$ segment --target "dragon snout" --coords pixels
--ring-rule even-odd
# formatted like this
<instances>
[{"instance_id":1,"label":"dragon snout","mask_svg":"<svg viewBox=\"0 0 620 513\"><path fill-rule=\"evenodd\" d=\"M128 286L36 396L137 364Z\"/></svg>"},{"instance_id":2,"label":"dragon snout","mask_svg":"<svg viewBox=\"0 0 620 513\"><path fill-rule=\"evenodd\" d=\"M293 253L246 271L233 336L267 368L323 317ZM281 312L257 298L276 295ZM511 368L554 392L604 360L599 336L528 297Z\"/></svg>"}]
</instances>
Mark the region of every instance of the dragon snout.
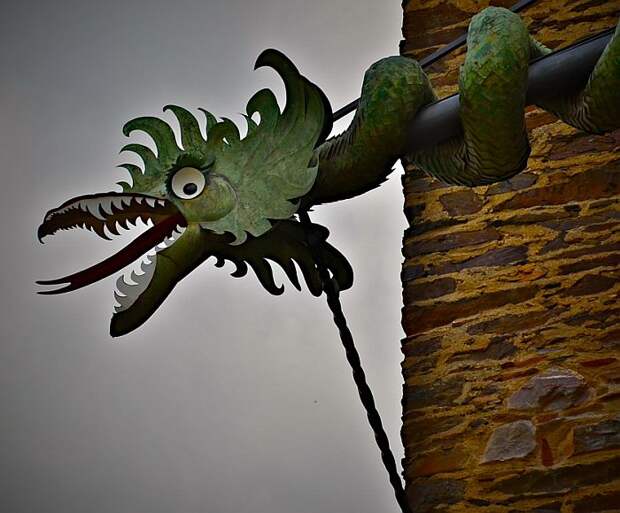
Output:
<instances>
[{"instance_id":1,"label":"dragon snout","mask_svg":"<svg viewBox=\"0 0 620 513\"><path fill-rule=\"evenodd\" d=\"M111 235L119 235L119 228L127 230L140 220L146 223L150 221L156 224L166 218L180 213L173 203L165 199L139 194L109 192L107 193L81 196L68 200L57 208L49 211L45 216L44 221L38 228L38 238L42 242L45 237L52 235L58 231L79 227L94 231L101 237L109 240Z\"/></svg>"},{"instance_id":2,"label":"dragon snout","mask_svg":"<svg viewBox=\"0 0 620 513\"><path fill-rule=\"evenodd\" d=\"M171 201L146 195L112 192L78 197L67 201L59 207L48 212L38 230L39 241L59 231L79 227L94 231L101 237L109 240L111 235L120 235L120 229L128 230L140 220L151 227L120 251L103 261L82 271L58 279L38 281L39 285L65 285L59 289L41 291L40 294L57 294L78 289L100 280L124 268L158 245L169 246L182 234L187 224L185 218Z\"/></svg>"}]
</instances>

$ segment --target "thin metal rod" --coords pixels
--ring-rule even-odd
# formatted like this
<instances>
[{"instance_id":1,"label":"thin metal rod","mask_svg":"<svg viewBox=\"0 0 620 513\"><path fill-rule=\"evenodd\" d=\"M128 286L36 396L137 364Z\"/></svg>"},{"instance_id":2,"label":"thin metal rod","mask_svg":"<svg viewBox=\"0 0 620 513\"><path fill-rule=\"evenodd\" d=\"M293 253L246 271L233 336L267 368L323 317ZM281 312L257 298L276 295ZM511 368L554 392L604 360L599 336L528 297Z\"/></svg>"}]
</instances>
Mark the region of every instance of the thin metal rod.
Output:
<instances>
[{"instance_id":1,"label":"thin metal rod","mask_svg":"<svg viewBox=\"0 0 620 513\"><path fill-rule=\"evenodd\" d=\"M312 255L317 267L334 321L339 331L341 340L344 348L347 360L350 365L359 396L364 407L377 444L381 454L382 461L388 473L390 482L394 490L396 500L403 513L412 513L410 509L392 451L373 397L372 391L367 383L364 371L342 308L339 296L338 286L322 261L319 253L315 249L315 244L310 235L312 226L308 211L302 210L298 214L302 224L306 228L307 242Z\"/></svg>"},{"instance_id":2,"label":"thin metal rod","mask_svg":"<svg viewBox=\"0 0 620 513\"><path fill-rule=\"evenodd\" d=\"M612 36L614 29L610 29L575 44L532 61L528 71L528 86L525 104L535 104L549 98L569 95L582 88L586 83L599 58ZM408 129L407 152L414 152L440 143L462 133L459 112L459 95L456 94L423 107L417 114Z\"/></svg>"},{"instance_id":3,"label":"thin metal rod","mask_svg":"<svg viewBox=\"0 0 620 513\"><path fill-rule=\"evenodd\" d=\"M321 260L320 255L316 250L310 235L308 235L308 244L319 273L326 296L328 305L332 313L334 321L338 329L345 352L347 360L350 365L357 390L381 454L381 458L394 491L396 500L403 513L412 513L394 457L370 388L366 380L365 374L341 305L337 284ZM446 46L423 59L420 63L423 67L430 65L466 42L466 33ZM333 114L334 122L357 108L359 100L355 100ZM301 210L298 214L301 222L310 234L312 224L307 210ZM516 13L537 0L521 0L510 9Z\"/></svg>"},{"instance_id":4,"label":"thin metal rod","mask_svg":"<svg viewBox=\"0 0 620 513\"><path fill-rule=\"evenodd\" d=\"M420 64L423 68L432 64L459 47L466 43L467 33L466 33L424 58L420 60ZM356 110L359 103L359 99L356 99L335 112L333 115L333 120L335 121ZM534 3L537 0L520 0L509 9L514 12L519 12L529 5Z\"/></svg>"}]
</instances>

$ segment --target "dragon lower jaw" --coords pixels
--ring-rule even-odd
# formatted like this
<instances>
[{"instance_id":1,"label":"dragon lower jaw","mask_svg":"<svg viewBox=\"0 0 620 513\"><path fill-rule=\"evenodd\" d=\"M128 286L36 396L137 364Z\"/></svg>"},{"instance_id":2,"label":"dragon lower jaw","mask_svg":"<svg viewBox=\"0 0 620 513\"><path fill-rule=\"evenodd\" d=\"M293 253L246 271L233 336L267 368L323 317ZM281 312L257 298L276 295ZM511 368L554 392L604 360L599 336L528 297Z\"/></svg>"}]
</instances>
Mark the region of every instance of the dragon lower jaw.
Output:
<instances>
[{"instance_id":1,"label":"dragon lower jaw","mask_svg":"<svg viewBox=\"0 0 620 513\"><path fill-rule=\"evenodd\" d=\"M143 324L156 312L179 282L188 275L209 256L205 250L208 242L205 238L205 232L196 224L192 223L172 245L152 255L148 254L142 266L143 275L132 277L136 284L129 284L120 278L117 283L118 291L115 296L119 305L112 317L110 327L110 335L114 337L122 336L135 330Z\"/></svg>"}]
</instances>

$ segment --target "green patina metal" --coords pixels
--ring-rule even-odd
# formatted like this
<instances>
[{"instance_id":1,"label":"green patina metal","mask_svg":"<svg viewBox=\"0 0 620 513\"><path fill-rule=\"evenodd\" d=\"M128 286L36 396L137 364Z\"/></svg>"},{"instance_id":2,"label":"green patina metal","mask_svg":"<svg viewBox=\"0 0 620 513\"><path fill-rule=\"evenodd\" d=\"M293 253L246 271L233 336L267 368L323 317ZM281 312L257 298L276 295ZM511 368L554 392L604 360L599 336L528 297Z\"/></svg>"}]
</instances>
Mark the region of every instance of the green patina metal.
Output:
<instances>
[{"instance_id":1,"label":"green patina metal","mask_svg":"<svg viewBox=\"0 0 620 513\"><path fill-rule=\"evenodd\" d=\"M267 50L257 59L256 68L268 65L277 71L285 82L287 102L282 114L273 93L266 88L258 92L249 100L246 110L247 134L242 140L237 126L229 118L218 121L209 111L203 111L207 119L206 140L201 133L199 123L193 115L182 107L168 106L163 109L173 112L179 122L182 148L178 147L171 127L163 120L153 117L142 117L129 122L122 128L126 136L139 129L151 136L157 147L157 158L147 146L132 144L125 146L122 150L136 152L144 161L144 171L130 164L122 165L130 172L133 184L122 183L124 192L146 194L172 201L189 223L198 223L205 229L218 234L231 233L235 238L234 244L242 244L249 234L257 238L271 229L271 220L289 219L298 209L298 199L308 193L316 178L318 167L315 147L326 138L331 128L331 109L321 90L302 76L286 56L275 50ZM169 179L178 169L192 167L203 171L208 183L203 194L191 199L183 199L170 193ZM258 125L252 118L256 113L261 117Z\"/></svg>"},{"instance_id":2,"label":"green patina metal","mask_svg":"<svg viewBox=\"0 0 620 513\"><path fill-rule=\"evenodd\" d=\"M124 192L75 197L47 214L39 230L40 238L73 226L84 226L105 237L139 218L153 220L154 226L115 256L83 272L41 284L66 286L43 293L59 293L79 288L118 271L166 238L169 245L145 263L144 276L135 276L136 286L119 281L117 298L121 304L112 320L111 334L122 335L135 329L153 314L180 280L212 255L220 265L227 259L238 264L234 276L244 275L250 265L269 292L282 292L274 283L269 261L277 262L297 287L296 263L312 293L321 294L322 287L307 239L294 214L314 205L353 197L378 186L390 173L397 159L405 157L433 176L449 183L473 186L505 180L524 169L530 152L524 120L528 62L550 51L530 37L520 17L503 8L488 8L472 19L467 40L468 52L460 77L462 136L415 154L405 155L406 129L421 107L437 99L430 83L417 61L398 56L385 58L371 66L365 74L360 103L349 129L328 141L332 116L330 104L319 88L302 76L284 54L268 49L258 59L257 66L272 66L285 81L287 100L282 113L271 90L261 90L249 101L246 111L248 133L243 139L232 120L218 120L205 110L207 136L203 138L197 118L179 106L167 106L180 123L181 147L177 144L171 127L159 118L145 117L128 122L123 129L126 135L138 130L148 133L156 143L157 155L142 144L128 144L122 150L134 152L142 158L145 168L125 163L133 182L121 184ZM620 28L618 28L584 88L568 97L556 98L541 106L575 127L596 134L620 127ZM314 225L314 247L342 290L352 286L352 270L342 255L326 242L327 230ZM258 112L258 123L251 118Z\"/></svg>"}]
</instances>

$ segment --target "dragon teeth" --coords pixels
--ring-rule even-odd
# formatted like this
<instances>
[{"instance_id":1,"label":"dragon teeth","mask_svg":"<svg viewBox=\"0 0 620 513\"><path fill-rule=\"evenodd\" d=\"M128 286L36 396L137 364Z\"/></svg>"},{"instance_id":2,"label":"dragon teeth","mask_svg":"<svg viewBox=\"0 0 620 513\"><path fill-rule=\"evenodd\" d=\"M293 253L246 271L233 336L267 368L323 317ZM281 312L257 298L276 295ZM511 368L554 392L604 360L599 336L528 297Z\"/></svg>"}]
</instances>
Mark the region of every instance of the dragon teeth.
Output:
<instances>
[{"instance_id":1,"label":"dragon teeth","mask_svg":"<svg viewBox=\"0 0 620 513\"><path fill-rule=\"evenodd\" d=\"M116 285L115 296L118 294L121 298L126 296L126 288L128 284L124 281L124 275L122 275L118 277L116 281Z\"/></svg>"},{"instance_id":2,"label":"dragon teeth","mask_svg":"<svg viewBox=\"0 0 620 513\"><path fill-rule=\"evenodd\" d=\"M179 225L177 225L168 238L170 240L174 242L176 242L183 234L186 228Z\"/></svg>"},{"instance_id":3,"label":"dragon teeth","mask_svg":"<svg viewBox=\"0 0 620 513\"><path fill-rule=\"evenodd\" d=\"M110 228L107 224L104 224L103 228L103 232L106 238L111 239L112 239L116 236L114 235L119 235L113 233Z\"/></svg>"},{"instance_id":4,"label":"dragon teeth","mask_svg":"<svg viewBox=\"0 0 620 513\"><path fill-rule=\"evenodd\" d=\"M64 207L46 214L45 219L48 222L56 216L65 214L71 211L76 210L87 213L95 217L100 221L104 221L117 212L121 212L133 205L146 205L152 209L162 208L166 206L167 200L163 199L140 196L134 196L125 195L121 196L88 197L74 202Z\"/></svg>"},{"instance_id":5,"label":"dragon teeth","mask_svg":"<svg viewBox=\"0 0 620 513\"><path fill-rule=\"evenodd\" d=\"M71 204L55 212L50 214L50 218L53 217L54 214L63 214L67 212L72 208L74 208L74 204Z\"/></svg>"},{"instance_id":6,"label":"dragon teeth","mask_svg":"<svg viewBox=\"0 0 620 513\"><path fill-rule=\"evenodd\" d=\"M111 233L115 236L119 236L120 234L120 233L116 225L117 224L109 224L107 225L106 225Z\"/></svg>"},{"instance_id":7,"label":"dragon teeth","mask_svg":"<svg viewBox=\"0 0 620 513\"><path fill-rule=\"evenodd\" d=\"M133 271L123 276L123 278L124 282L129 286L134 286L138 285L138 284L137 280L136 282L133 275Z\"/></svg>"},{"instance_id":8,"label":"dragon teeth","mask_svg":"<svg viewBox=\"0 0 620 513\"><path fill-rule=\"evenodd\" d=\"M131 271L129 279L136 283L132 284L127 283L125 276L119 277L116 283L118 289L114 293L114 298L117 304L114 305L114 311L117 313L130 308L147 288L151 281L155 271L155 265L151 263L147 263L147 258L140 261L138 268L142 271L142 274L137 273L136 270Z\"/></svg>"},{"instance_id":9,"label":"dragon teeth","mask_svg":"<svg viewBox=\"0 0 620 513\"><path fill-rule=\"evenodd\" d=\"M100 220L104 221L105 220L105 216L101 214L100 210L99 209L99 202L95 200L86 200L85 203L86 208L90 214L91 214Z\"/></svg>"},{"instance_id":10,"label":"dragon teeth","mask_svg":"<svg viewBox=\"0 0 620 513\"><path fill-rule=\"evenodd\" d=\"M153 262L156 252L154 249L152 249L147 252L144 258L144 260L147 265L151 265Z\"/></svg>"},{"instance_id":11,"label":"dragon teeth","mask_svg":"<svg viewBox=\"0 0 620 513\"><path fill-rule=\"evenodd\" d=\"M105 197L107 198L101 198L99 201L99 206L101 210L105 213L109 215L113 214L112 206L113 202L113 198Z\"/></svg>"},{"instance_id":12,"label":"dragon teeth","mask_svg":"<svg viewBox=\"0 0 620 513\"><path fill-rule=\"evenodd\" d=\"M114 207L118 210L123 210L124 206L123 201L123 199L119 197L115 197L117 198L112 198L112 203Z\"/></svg>"}]
</instances>

